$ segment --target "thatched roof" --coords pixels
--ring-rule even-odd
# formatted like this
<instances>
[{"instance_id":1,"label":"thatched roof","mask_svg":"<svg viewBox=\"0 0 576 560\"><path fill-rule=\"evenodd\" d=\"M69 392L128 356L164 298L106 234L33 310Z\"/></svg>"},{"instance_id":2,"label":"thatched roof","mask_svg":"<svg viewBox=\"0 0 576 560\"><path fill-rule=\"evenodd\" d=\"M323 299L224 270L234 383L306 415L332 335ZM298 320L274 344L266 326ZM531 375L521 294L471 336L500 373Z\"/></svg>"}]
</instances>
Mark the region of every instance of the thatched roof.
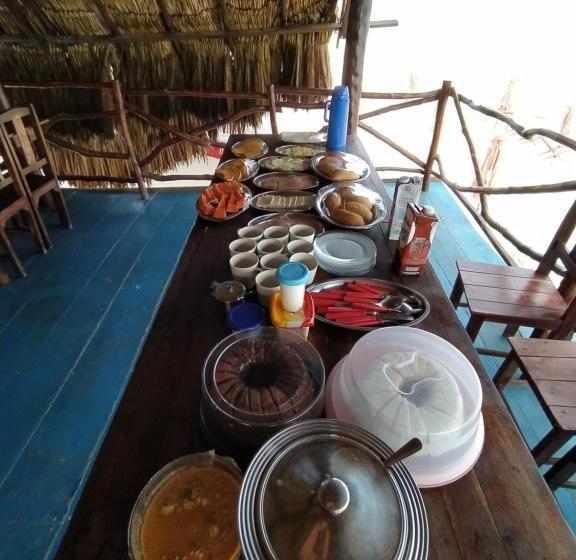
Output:
<instances>
[{"instance_id":1,"label":"thatched roof","mask_svg":"<svg viewBox=\"0 0 576 560\"><path fill-rule=\"evenodd\" d=\"M336 22L336 0L6 0L0 6L0 77L6 82L52 81L56 80L88 82L108 80L111 74L121 81L123 89L160 88L265 92L269 83L297 86L326 88L331 85L327 44L332 31L272 34L269 30L293 26ZM154 115L184 130L225 117L252 102L168 97L142 97L129 99ZM105 91L64 89L53 90L10 89L8 95L13 105L33 102L42 119L63 112L94 112L110 110L112 102ZM112 119L59 123L50 132L66 140L92 149L115 151L124 149L114 129ZM54 148L58 171L73 174L130 176L127 162L87 158L60 148ZM139 159L144 157L169 134L131 115L129 125ZM147 170L165 172L203 152L189 143L182 143L164 152ZM250 35L251 30L267 30L265 35Z\"/></svg>"}]
</instances>

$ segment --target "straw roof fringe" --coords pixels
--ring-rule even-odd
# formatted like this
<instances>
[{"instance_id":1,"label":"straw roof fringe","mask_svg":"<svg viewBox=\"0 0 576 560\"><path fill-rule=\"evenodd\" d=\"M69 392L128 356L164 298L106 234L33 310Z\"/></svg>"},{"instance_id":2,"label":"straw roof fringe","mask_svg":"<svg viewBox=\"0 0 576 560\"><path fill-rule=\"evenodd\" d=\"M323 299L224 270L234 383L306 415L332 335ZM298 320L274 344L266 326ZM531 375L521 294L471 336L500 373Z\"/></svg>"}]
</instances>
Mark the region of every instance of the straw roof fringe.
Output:
<instances>
[{"instance_id":1,"label":"straw roof fringe","mask_svg":"<svg viewBox=\"0 0 576 560\"><path fill-rule=\"evenodd\" d=\"M41 37L49 35L83 36L152 33L168 31L215 31L272 28L288 25L336 22L337 0L127 0L99 0L107 12L103 15L93 0L37 0L31 5L22 1L19 15L12 13L4 4L0 4L0 29L7 34L25 33L38 39L37 46L6 44L0 45L0 70L3 81L104 81L113 76L121 81L123 89L192 89L265 92L269 83L297 86L326 88L331 86L329 57L327 47L331 32L302 34L164 41L147 43L79 44L68 46L44 45ZM127 100L179 128L185 130L226 117L232 113L258 103L250 100L219 100L177 97L132 97ZM82 113L111 110L112 104L109 92L65 89L51 90L9 89L8 94L14 106L33 102L41 118L47 118L61 112ZM125 151L113 119L60 122L51 129L51 134L86 148L109 151ZM131 174L127 161L88 158L54 146L54 157L58 172L67 174L127 176ZM128 123L137 154L140 160L171 135L130 114ZM181 143L166 150L145 169L157 173L173 170L179 164L204 155L202 148L188 143ZM259 125L259 114L230 125L229 131L242 131L246 125Z\"/></svg>"}]
</instances>

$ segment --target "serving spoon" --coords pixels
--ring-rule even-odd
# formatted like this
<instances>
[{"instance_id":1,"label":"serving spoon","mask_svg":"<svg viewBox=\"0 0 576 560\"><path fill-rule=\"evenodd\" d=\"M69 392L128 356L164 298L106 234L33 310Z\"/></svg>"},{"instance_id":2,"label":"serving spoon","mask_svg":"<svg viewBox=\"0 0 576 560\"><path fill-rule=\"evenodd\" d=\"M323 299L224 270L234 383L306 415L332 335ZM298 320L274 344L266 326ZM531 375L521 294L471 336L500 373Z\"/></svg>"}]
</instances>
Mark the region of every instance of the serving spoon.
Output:
<instances>
[{"instance_id":1,"label":"serving spoon","mask_svg":"<svg viewBox=\"0 0 576 560\"><path fill-rule=\"evenodd\" d=\"M400 461L401 461L411 456L416 453L422 449L422 442L417 438L413 438L402 446L389 457L383 461L383 465L388 468Z\"/></svg>"}]
</instances>

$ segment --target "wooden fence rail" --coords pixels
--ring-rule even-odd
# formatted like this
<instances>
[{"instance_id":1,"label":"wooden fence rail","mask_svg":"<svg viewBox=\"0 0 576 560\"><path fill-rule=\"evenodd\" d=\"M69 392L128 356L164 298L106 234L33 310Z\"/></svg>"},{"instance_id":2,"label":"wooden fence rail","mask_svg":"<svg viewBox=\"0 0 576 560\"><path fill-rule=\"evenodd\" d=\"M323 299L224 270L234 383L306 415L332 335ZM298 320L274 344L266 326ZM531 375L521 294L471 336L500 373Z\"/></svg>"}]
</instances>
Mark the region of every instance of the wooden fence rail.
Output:
<instances>
[{"instance_id":1,"label":"wooden fence rail","mask_svg":"<svg viewBox=\"0 0 576 560\"><path fill-rule=\"evenodd\" d=\"M211 175L158 175L144 170L166 149L182 142L189 142L203 147L223 145L219 142L210 140L207 133L251 115L269 113L273 132L278 133L276 111L283 108L304 109L322 109L324 104L319 100L331 94L332 90L270 85L266 92L243 92L161 89L131 89L122 91L120 81L115 80L106 82L6 82L1 85L6 88L57 89L62 88L112 90L115 110L80 114L60 113L42 122L47 140L57 146L90 158L121 159L129 161L134 175L127 177L72 175L60 175L61 179L72 181L91 181L117 183L137 183L143 198L147 197L146 180L166 181L185 180L210 180ZM434 177L444 182L460 201L490 240L497 251L508 264L514 264L514 260L495 234L496 231L522 253L538 261L543 256L516 237L504 226L495 220L489 211L489 197L514 194L555 193L576 190L576 180L550 184L514 186L486 186L475 147L465 119L463 105L486 116L503 122L521 137L528 139L539 136L576 151L576 140L545 128L525 128L511 118L495 110L476 103L457 92L450 82L444 82L441 89L424 92L362 92L361 98L373 100L404 100L398 103L381 107L358 115L359 127L410 160L417 167L379 166L376 171L393 171L422 174L424 188L428 186L429 177ZM239 111L222 119L184 131L149 113L131 101L136 98L146 96L188 97L210 99L257 100L260 104ZM366 120L392 112L431 103L437 102L436 116L432 141L426 162L367 123ZM475 177L475 185L462 186L447 178L437 151L448 99L453 102L468 149ZM101 118L116 118L126 148L125 152L108 152L89 149L67 142L48 133L58 122ZM142 119L172 135L138 160L134 151L126 121L128 117ZM480 194L480 211L476 209L466 197L466 193ZM318 101L302 102L301 97ZM561 275L564 270L556 269Z\"/></svg>"}]
</instances>

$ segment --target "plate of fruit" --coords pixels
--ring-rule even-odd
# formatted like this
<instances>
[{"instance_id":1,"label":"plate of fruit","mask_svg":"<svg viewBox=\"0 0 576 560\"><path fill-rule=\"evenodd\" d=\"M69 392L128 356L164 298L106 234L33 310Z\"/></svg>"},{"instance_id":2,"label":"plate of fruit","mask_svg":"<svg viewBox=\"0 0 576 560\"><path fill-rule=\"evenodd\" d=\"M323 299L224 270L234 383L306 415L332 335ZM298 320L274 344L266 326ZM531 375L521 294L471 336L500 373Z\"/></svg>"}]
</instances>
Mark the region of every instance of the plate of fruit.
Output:
<instances>
[{"instance_id":1,"label":"plate of fruit","mask_svg":"<svg viewBox=\"0 0 576 560\"><path fill-rule=\"evenodd\" d=\"M205 220L219 222L230 220L243 213L249 208L252 197L250 189L244 185L236 181L224 181L226 182L214 183L203 191L197 201L197 209L200 216Z\"/></svg>"}]
</instances>

